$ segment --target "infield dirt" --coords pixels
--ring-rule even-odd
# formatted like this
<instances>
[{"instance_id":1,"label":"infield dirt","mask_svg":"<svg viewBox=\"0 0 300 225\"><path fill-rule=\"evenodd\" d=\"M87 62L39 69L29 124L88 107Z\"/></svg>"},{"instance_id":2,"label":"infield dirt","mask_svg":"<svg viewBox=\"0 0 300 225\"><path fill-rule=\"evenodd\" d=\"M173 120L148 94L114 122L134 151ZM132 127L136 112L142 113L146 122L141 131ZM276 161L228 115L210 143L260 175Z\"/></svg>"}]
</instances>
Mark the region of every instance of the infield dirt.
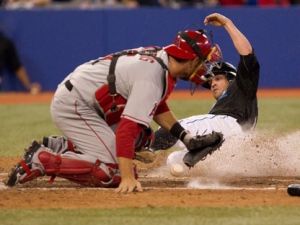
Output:
<instances>
[{"instance_id":1,"label":"infield dirt","mask_svg":"<svg viewBox=\"0 0 300 225\"><path fill-rule=\"evenodd\" d=\"M140 178L144 191L122 194L116 194L113 189L90 188L82 187L57 177L53 184L48 183L50 177L43 177L37 180L8 189L3 183L13 165L18 162L19 158L0 158L0 200L0 208L4 209L17 208L23 209L59 208L110 208L176 206L183 207L216 206L300 206L299 197L292 197L288 195L286 189L289 184L300 182L300 167L298 168L300 156L294 148L297 144L300 137L300 133L296 132L288 138L284 137L280 140L266 141L262 138L252 140L251 147L247 146L249 151L241 155L237 155L229 148L218 152L198 167L186 171L182 177L173 177L169 172L165 164L167 155L164 151L159 153L154 163L150 164L144 164L136 162ZM0 104L37 103L46 103L51 101L53 93L43 93L36 95L20 93L0 94ZM290 90L259 90L258 97L300 97L300 89ZM202 98L211 98L210 93L205 91L197 92L192 98L187 91L178 91L171 94L171 99ZM282 150L282 145L288 141L294 158L289 158ZM250 157L270 147L274 148L275 144L275 149L269 154L264 152L258 157ZM230 155L229 166L225 169L226 162L222 158Z\"/></svg>"}]
</instances>

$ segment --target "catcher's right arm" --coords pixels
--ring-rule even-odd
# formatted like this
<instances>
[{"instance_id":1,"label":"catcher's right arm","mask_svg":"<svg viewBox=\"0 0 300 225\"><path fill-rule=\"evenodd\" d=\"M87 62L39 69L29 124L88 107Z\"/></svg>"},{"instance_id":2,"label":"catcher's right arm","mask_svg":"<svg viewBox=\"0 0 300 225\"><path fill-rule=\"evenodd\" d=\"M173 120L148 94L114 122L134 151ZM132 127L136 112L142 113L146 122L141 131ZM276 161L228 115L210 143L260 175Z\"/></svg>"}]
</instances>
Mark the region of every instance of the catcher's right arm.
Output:
<instances>
[{"instance_id":1,"label":"catcher's right arm","mask_svg":"<svg viewBox=\"0 0 300 225\"><path fill-rule=\"evenodd\" d=\"M198 135L189 140L189 141L186 147L190 151L184 156L183 161L187 166L191 168L192 167L201 160L204 160L208 154L211 154L221 146L224 141L223 134L220 132L214 132L214 131L210 134L204 135L202 136Z\"/></svg>"}]
</instances>

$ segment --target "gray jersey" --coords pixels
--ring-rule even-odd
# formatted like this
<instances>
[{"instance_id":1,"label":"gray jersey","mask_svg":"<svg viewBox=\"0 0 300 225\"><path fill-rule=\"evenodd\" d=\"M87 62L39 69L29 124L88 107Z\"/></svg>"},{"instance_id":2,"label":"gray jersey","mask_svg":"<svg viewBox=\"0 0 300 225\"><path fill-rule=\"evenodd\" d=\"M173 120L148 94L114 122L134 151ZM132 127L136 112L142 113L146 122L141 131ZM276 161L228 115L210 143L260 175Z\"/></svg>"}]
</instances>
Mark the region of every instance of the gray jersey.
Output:
<instances>
[{"instance_id":1,"label":"gray jersey","mask_svg":"<svg viewBox=\"0 0 300 225\"><path fill-rule=\"evenodd\" d=\"M123 117L148 126L154 117L150 113L156 105L158 105L161 100L163 94L166 75L161 65L156 60L144 57L138 54L133 55L124 55L119 58L115 70L117 92L128 100L122 116ZM81 65L74 70L60 85L64 85L65 80L70 80L76 90L84 101L91 107L93 107L94 99L94 95L97 90L107 83L107 77L111 60L100 60L95 63L95 61L91 61ZM157 52L157 57L160 57L166 65L168 61L166 52L162 50ZM143 48L139 48L135 49L140 52ZM138 106L139 110L136 110Z\"/></svg>"}]
</instances>

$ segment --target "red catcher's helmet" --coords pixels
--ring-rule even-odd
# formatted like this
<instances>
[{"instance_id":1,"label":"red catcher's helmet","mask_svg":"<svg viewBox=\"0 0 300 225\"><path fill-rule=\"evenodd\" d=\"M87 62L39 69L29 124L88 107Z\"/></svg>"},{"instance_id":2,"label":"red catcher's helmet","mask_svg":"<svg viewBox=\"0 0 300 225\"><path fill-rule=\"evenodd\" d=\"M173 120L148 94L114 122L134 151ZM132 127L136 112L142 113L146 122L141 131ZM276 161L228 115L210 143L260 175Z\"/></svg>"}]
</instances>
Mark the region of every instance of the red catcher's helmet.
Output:
<instances>
[{"instance_id":1,"label":"red catcher's helmet","mask_svg":"<svg viewBox=\"0 0 300 225\"><path fill-rule=\"evenodd\" d=\"M198 57L204 61L206 61L207 57L211 51L212 49L211 43L209 39L205 34L205 32L203 32L196 30L188 30L184 31L180 31L176 37L173 44L170 45L165 47L164 48L165 51L172 56L181 59L193 59L197 57Z\"/></svg>"}]
</instances>

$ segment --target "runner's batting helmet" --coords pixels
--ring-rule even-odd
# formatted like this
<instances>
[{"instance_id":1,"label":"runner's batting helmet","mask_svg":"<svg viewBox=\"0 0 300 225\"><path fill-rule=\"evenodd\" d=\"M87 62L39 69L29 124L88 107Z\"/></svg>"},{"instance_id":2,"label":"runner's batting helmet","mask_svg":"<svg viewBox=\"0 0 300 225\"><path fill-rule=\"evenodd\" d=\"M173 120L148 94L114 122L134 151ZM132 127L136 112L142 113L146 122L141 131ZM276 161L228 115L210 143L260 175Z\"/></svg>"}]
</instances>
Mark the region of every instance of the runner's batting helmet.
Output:
<instances>
[{"instance_id":1,"label":"runner's batting helmet","mask_svg":"<svg viewBox=\"0 0 300 225\"><path fill-rule=\"evenodd\" d=\"M221 74L225 75L229 83L236 78L237 70L233 65L227 62L219 62L210 66L212 67L208 69L210 71L203 76L208 80L206 82L202 84L202 87L209 89L211 88L211 86L208 78L209 78L215 75Z\"/></svg>"}]
</instances>

